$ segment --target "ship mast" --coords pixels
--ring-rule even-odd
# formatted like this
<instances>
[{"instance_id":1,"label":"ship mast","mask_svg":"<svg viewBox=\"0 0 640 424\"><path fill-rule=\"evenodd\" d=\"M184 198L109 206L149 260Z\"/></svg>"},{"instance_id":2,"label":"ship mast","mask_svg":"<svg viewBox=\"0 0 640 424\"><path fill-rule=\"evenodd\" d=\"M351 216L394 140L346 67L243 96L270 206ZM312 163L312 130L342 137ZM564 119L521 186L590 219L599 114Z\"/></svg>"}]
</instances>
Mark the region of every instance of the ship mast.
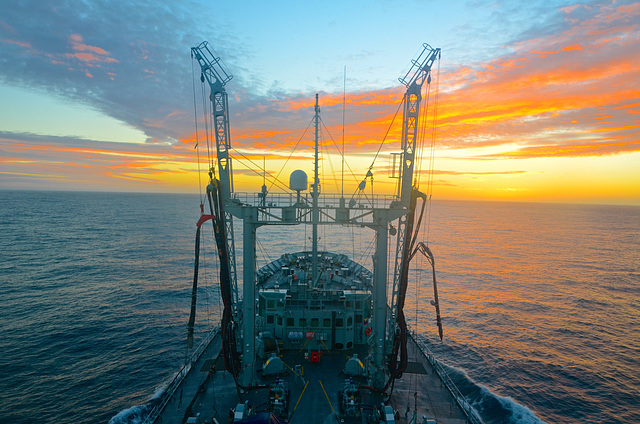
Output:
<instances>
[{"instance_id":1,"label":"ship mast","mask_svg":"<svg viewBox=\"0 0 640 424\"><path fill-rule=\"evenodd\" d=\"M318 200L320 192L319 173L319 129L320 111L318 99L318 94L316 94L315 101L315 113L314 117L315 125L315 133L314 172L314 182L312 186L312 287L316 286L318 279L318 233L319 215Z\"/></svg>"}]
</instances>

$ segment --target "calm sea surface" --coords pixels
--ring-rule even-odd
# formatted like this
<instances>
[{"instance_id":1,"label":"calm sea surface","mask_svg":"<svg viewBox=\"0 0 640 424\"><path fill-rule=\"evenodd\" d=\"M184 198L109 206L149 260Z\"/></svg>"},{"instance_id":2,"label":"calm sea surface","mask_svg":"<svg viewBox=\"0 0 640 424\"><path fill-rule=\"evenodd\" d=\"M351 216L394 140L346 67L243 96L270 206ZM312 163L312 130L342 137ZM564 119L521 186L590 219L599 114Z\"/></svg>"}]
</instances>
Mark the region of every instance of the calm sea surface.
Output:
<instances>
[{"instance_id":1,"label":"calm sea surface","mask_svg":"<svg viewBox=\"0 0 640 424\"><path fill-rule=\"evenodd\" d=\"M640 207L433 201L429 230L423 233L435 255L445 335L443 343L436 337L430 276L426 263L417 259L406 314L412 327L448 368L450 374L487 423L607 423L640 422ZM199 215L198 196L173 195L0 191L0 423L106 423L123 410L112 422L136 421L131 417L153 398L184 362L187 352L185 343L192 274L195 224ZM201 276L198 323L201 332L218 321L219 309L214 252L210 244L204 251L205 274ZM276 252L305 250L311 230L296 226L284 237L281 230L259 229L259 266L278 257ZM371 268L371 235L344 228L338 232L322 229L321 248L340 251Z\"/></svg>"}]
</instances>

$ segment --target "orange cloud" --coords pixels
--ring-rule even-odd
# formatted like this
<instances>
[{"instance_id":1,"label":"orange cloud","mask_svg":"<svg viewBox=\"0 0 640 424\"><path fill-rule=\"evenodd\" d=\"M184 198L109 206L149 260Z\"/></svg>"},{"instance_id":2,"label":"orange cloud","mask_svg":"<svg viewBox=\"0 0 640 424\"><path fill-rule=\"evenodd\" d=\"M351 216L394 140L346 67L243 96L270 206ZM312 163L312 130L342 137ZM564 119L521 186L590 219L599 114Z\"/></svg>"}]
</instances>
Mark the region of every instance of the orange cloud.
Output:
<instances>
[{"instance_id":1,"label":"orange cloud","mask_svg":"<svg viewBox=\"0 0 640 424\"><path fill-rule=\"evenodd\" d=\"M99 55L106 56L109 54L103 49L95 46L91 46L83 43L83 37L79 34L71 34L69 37L73 49L77 51L89 51Z\"/></svg>"},{"instance_id":2,"label":"orange cloud","mask_svg":"<svg viewBox=\"0 0 640 424\"><path fill-rule=\"evenodd\" d=\"M112 58L100 56L95 54L89 53L72 53L74 54L68 53L70 54L65 54L65 57L78 59L79 61L89 63L94 62L98 62L109 63L118 62L118 60Z\"/></svg>"},{"instance_id":3,"label":"orange cloud","mask_svg":"<svg viewBox=\"0 0 640 424\"><path fill-rule=\"evenodd\" d=\"M557 43L571 46L553 51L553 58L541 57L538 50L527 45L518 62L527 65L517 67L492 64L477 71L475 76L466 68L453 77L454 81L464 81L463 85L446 91L442 94L438 133L444 144L451 148L519 143L539 144L544 139L548 145L553 139L560 144L571 141L572 135L583 137L589 134L600 141L600 149L566 149L571 156L579 152L586 155L606 152L606 140L613 141L620 137L638 137L637 128L630 109L640 95L640 59L630 52L640 49L637 32L628 37L597 38L590 40L588 49L583 41L568 42L575 31L571 30ZM620 146L613 142L609 150L613 155L620 151ZM556 149L553 154L561 154L565 149ZM617 31L625 33L627 27L619 27ZM627 148L635 150L633 143L628 143ZM543 155L547 150L533 149ZM608 117L609 121L602 121L603 114ZM566 119L578 115L581 119ZM607 35L617 32L609 29ZM543 45L543 40L536 41Z\"/></svg>"},{"instance_id":4,"label":"orange cloud","mask_svg":"<svg viewBox=\"0 0 640 424\"><path fill-rule=\"evenodd\" d=\"M16 40L6 39L2 39L1 41L5 43L14 44L27 49L32 49L32 45L28 42L25 42Z\"/></svg>"},{"instance_id":5,"label":"orange cloud","mask_svg":"<svg viewBox=\"0 0 640 424\"><path fill-rule=\"evenodd\" d=\"M75 53L67 53L62 56L70 59L74 59L83 64L90 67L99 67L101 63L120 63L117 59L110 57L108 52L101 48L96 46L93 46L83 43L83 37L79 34L71 34L69 37L69 41L74 52ZM93 78L93 75L86 70L85 73L88 77ZM55 59L51 62L55 64Z\"/></svg>"},{"instance_id":6,"label":"orange cloud","mask_svg":"<svg viewBox=\"0 0 640 424\"><path fill-rule=\"evenodd\" d=\"M512 151L507 151L493 156L495 157L506 158L525 158L548 157L571 157L590 156L611 155L636 151L640 151L640 141L631 141L627 142L588 143L579 143L572 144L568 143L542 146L536 146L524 147L518 150Z\"/></svg>"}]
</instances>

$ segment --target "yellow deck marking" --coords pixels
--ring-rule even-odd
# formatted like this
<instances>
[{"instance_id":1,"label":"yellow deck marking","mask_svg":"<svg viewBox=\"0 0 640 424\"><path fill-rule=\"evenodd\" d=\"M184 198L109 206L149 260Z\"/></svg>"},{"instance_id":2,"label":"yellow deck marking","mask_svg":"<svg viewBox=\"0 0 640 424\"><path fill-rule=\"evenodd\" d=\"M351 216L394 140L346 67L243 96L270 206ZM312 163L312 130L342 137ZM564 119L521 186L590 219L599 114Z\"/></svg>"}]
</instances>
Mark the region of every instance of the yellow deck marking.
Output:
<instances>
[{"instance_id":1,"label":"yellow deck marking","mask_svg":"<svg viewBox=\"0 0 640 424\"><path fill-rule=\"evenodd\" d=\"M335 411L331 403L323 385L321 381L322 380L318 380L325 395L333 413L335 416Z\"/></svg>"}]
</instances>

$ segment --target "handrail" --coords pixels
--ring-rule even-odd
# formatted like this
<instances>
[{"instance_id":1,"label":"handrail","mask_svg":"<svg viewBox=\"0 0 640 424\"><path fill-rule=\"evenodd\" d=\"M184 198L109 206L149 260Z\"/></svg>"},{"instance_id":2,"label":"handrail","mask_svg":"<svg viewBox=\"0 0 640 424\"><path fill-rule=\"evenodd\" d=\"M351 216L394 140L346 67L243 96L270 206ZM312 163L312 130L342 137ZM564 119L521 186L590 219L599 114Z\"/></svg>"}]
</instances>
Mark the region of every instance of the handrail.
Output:
<instances>
[{"instance_id":1,"label":"handrail","mask_svg":"<svg viewBox=\"0 0 640 424\"><path fill-rule=\"evenodd\" d=\"M144 420L143 424L153 423L158 417L175 393L188 374L191 369L192 364L198 361L206 348L216 335L220 329L220 327L216 326L207 334L202 342L198 346L180 370L174 377L161 395L160 400L152 409Z\"/></svg>"},{"instance_id":2,"label":"handrail","mask_svg":"<svg viewBox=\"0 0 640 424\"><path fill-rule=\"evenodd\" d=\"M233 199L241 203L247 205L269 208L276 207L274 208L288 207L302 203L311 207L312 201L311 193L301 193L299 199L296 193L270 193L264 198L262 193L250 192L234 192ZM388 208L390 204L398 199L396 195L373 195L369 194L364 196L345 197L339 194L329 193L323 193L319 195L318 202L321 207L331 208L348 207L349 202L353 199L353 205L350 209Z\"/></svg>"},{"instance_id":3,"label":"handrail","mask_svg":"<svg viewBox=\"0 0 640 424\"><path fill-rule=\"evenodd\" d=\"M419 347L419 349L424 358L430 363L446 387L452 395L460 407L465 413L467 416L469 423L474 424L485 424L476 411L466 399L464 395L460 391L448 374L446 370L425 343L420 340L419 345L418 343L419 339L416 338L416 334L412 334L414 341Z\"/></svg>"}]
</instances>

